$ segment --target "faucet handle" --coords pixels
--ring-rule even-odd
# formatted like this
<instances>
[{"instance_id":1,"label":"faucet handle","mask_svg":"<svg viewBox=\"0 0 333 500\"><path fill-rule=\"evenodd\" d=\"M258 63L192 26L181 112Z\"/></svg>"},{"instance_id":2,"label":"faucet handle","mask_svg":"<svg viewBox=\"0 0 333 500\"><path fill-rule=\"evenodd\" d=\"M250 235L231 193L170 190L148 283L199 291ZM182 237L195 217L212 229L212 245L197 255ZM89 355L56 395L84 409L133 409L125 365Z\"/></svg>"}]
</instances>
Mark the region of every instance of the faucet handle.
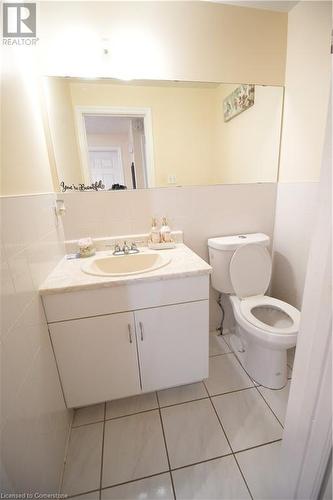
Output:
<instances>
[{"instance_id":1,"label":"faucet handle","mask_svg":"<svg viewBox=\"0 0 333 500\"><path fill-rule=\"evenodd\" d=\"M114 252L121 252L121 249L119 243L117 243L119 242L115 243L114 250Z\"/></svg>"},{"instance_id":2,"label":"faucet handle","mask_svg":"<svg viewBox=\"0 0 333 500\"><path fill-rule=\"evenodd\" d=\"M123 244L123 246L122 251L125 253L129 253L127 252L131 249L130 248L128 245L126 239Z\"/></svg>"},{"instance_id":3,"label":"faucet handle","mask_svg":"<svg viewBox=\"0 0 333 500\"><path fill-rule=\"evenodd\" d=\"M137 250L137 246L135 242L132 242L131 245L131 250Z\"/></svg>"}]
</instances>

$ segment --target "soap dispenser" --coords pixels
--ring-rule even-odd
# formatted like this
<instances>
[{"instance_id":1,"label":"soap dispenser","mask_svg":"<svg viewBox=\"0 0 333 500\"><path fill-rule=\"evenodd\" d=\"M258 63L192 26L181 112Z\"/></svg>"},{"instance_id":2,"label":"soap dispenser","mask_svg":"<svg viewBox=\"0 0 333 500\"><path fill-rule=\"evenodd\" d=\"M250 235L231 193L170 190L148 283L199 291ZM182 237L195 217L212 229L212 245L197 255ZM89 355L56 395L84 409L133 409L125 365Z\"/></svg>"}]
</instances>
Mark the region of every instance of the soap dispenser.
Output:
<instances>
[{"instance_id":1,"label":"soap dispenser","mask_svg":"<svg viewBox=\"0 0 333 500\"><path fill-rule=\"evenodd\" d=\"M157 222L156 218L152 218L152 224L150 236L150 240L153 244L160 243L160 232L157 226Z\"/></svg>"},{"instance_id":2,"label":"soap dispenser","mask_svg":"<svg viewBox=\"0 0 333 500\"><path fill-rule=\"evenodd\" d=\"M162 219L162 225L160 231L160 238L161 242L163 242L168 243L172 241L171 235L171 231L167 221L167 219L168 218L164 217Z\"/></svg>"}]
</instances>

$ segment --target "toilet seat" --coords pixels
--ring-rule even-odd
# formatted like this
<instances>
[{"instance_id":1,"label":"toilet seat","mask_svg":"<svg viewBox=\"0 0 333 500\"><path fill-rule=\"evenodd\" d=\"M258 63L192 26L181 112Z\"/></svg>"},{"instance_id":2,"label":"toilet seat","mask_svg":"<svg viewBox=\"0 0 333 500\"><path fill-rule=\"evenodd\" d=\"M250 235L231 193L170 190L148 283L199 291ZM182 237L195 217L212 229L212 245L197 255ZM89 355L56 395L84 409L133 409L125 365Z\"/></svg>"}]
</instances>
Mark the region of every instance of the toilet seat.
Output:
<instances>
[{"instance_id":1,"label":"toilet seat","mask_svg":"<svg viewBox=\"0 0 333 500\"><path fill-rule=\"evenodd\" d=\"M266 248L257 244L247 244L237 249L234 254L231 260L229 269L231 281L236 294L240 301L240 313L245 321L256 327L263 332L282 335L291 335L297 333L299 329L300 314L298 310L289 304L280 300L264 295L269 286L272 268L270 256Z\"/></svg>"},{"instance_id":2,"label":"toilet seat","mask_svg":"<svg viewBox=\"0 0 333 500\"><path fill-rule=\"evenodd\" d=\"M251 243L240 247L234 252L230 262L229 269L230 279L234 290L237 296L242 299L253 296L262 295L266 292L270 283L272 268L271 258L266 248L260 245Z\"/></svg>"},{"instance_id":3,"label":"toilet seat","mask_svg":"<svg viewBox=\"0 0 333 500\"><path fill-rule=\"evenodd\" d=\"M276 334L287 335L295 334L299 331L300 313L296 308L285 302L278 299L263 295L259 295L242 299L240 302L240 311L244 319L261 330ZM288 317L291 322L291 326L277 326L279 327L272 326L257 318L253 313L254 308L260 310L261 307L263 311L265 309L275 309L281 312Z\"/></svg>"}]
</instances>

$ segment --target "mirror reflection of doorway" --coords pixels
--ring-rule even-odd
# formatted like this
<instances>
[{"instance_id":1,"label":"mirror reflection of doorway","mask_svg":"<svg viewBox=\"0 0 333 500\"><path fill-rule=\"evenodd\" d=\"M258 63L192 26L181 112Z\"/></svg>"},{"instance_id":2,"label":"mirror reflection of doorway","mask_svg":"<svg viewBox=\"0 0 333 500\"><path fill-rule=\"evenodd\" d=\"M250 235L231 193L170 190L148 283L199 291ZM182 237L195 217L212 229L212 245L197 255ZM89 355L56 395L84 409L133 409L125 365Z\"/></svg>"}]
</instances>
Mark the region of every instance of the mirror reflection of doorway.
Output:
<instances>
[{"instance_id":1,"label":"mirror reflection of doorway","mask_svg":"<svg viewBox=\"0 0 333 500\"><path fill-rule=\"evenodd\" d=\"M88 154L88 165L91 182L97 182L101 179L107 190L116 188L120 186L131 189L147 187L146 158L145 146L146 142L145 137L144 117L118 116L99 114L83 114Z\"/></svg>"},{"instance_id":2,"label":"mirror reflection of doorway","mask_svg":"<svg viewBox=\"0 0 333 500\"><path fill-rule=\"evenodd\" d=\"M106 148L89 147L89 166L91 179L92 183L101 181L105 185L106 189L110 189L113 185L117 184L124 185L124 178L121 154L120 148L114 148L110 147Z\"/></svg>"}]
</instances>

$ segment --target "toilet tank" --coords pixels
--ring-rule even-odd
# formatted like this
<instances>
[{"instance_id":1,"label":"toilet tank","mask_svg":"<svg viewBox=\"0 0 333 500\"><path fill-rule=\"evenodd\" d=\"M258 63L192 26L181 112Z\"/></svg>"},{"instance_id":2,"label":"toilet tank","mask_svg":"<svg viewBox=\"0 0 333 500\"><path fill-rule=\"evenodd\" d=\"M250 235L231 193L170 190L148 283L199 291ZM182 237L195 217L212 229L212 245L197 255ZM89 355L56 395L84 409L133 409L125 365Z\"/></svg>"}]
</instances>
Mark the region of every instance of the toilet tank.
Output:
<instances>
[{"instance_id":1,"label":"toilet tank","mask_svg":"<svg viewBox=\"0 0 333 500\"><path fill-rule=\"evenodd\" d=\"M211 279L213 288L221 293L232 294L234 292L230 278L229 267L231 259L235 251L242 245L253 243L268 247L270 240L268 236L262 233L254 233L250 234L246 234L218 237L208 239L209 258L213 271L211 275Z\"/></svg>"}]
</instances>

